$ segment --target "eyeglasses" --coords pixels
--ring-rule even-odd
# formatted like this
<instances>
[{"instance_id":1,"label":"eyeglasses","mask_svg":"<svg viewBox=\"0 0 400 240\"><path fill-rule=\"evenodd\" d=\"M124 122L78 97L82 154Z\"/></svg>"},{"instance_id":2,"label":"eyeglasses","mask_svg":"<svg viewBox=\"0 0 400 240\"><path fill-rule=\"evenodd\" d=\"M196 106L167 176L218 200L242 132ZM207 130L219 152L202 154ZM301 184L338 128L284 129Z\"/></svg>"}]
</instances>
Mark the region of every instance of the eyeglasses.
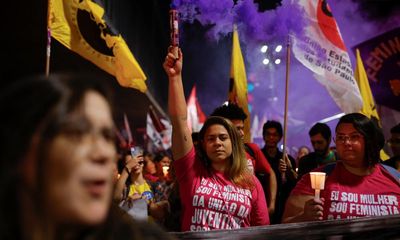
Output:
<instances>
[{"instance_id":1,"label":"eyeglasses","mask_svg":"<svg viewBox=\"0 0 400 240\"><path fill-rule=\"evenodd\" d=\"M345 144L346 141L350 141L348 142L352 144L359 142L364 137L360 134L353 134L351 135L336 135L336 138L335 136L334 140L336 143L337 144Z\"/></svg>"}]
</instances>

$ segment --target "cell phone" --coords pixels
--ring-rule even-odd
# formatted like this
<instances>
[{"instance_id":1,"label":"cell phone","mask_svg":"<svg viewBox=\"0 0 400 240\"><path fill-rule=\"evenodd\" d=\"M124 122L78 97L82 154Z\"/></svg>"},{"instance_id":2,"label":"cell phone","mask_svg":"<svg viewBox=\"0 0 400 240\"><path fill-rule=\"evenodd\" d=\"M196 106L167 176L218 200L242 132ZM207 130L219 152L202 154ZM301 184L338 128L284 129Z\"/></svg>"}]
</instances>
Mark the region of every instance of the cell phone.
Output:
<instances>
[{"instance_id":1,"label":"cell phone","mask_svg":"<svg viewBox=\"0 0 400 240\"><path fill-rule=\"evenodd\" d=\"M143 154L143 149L141 147L137 146L133 147L130 148L131 154L134 158L135 157L142 156Z\"/></svg>"}]
</instances>

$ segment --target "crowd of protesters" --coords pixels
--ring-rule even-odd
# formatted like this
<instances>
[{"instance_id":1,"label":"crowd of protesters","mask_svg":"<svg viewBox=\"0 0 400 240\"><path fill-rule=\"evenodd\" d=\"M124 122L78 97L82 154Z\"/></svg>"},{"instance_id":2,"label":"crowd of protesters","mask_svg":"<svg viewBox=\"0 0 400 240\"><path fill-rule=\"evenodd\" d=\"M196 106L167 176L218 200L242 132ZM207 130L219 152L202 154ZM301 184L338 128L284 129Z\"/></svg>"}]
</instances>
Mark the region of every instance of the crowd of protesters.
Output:
<instances>
[{"instance_id":1,"label":"crowd of protesters","mask_svg":"<svg viewBox=\"0 0 400 240\"><path fill-rule=\"evenodd\" d=\"M234 103L218 106L207 119L199 133L192 133L188 126L187 109L182 78L183 54L177 47L170 47L163 66L168 78L168 106L172 127L172 146L169 151L152 153L142 150L141 146L130 145L118 149L114 136L114 128L109 94L101 81L88 76L62 75L29 78L16 84L0 94L0 110L6 114L2 118L0 139L8 139L2 144L0 178L3 185L0 191L0 239L59 239L86 236L91 239L107 236L117 239L134 239L138 237L167 239L171 237L163 231L205 231L219 229L236 229L264 225L294 222L355 218L399 214L400 188L399 125L392 128L389 144L393 152L393 158L383 163L379 155L386 141L381 130L374 121L359 113L347 114L340 118L333 135L326 124L317 123L309 131L313 152L303 146L295 159L277 147L283 136L282 124L269 119L263 126L263 139L265 144L260 149L256 144L244 142L244 120L248 117L240 107ZM310 172L326 173L325 187L317 199L311 185ZM27 108L28 104L35 101L35 107ZM333 139L335 149L329 146Z\"/></svg>"}]
</instances>

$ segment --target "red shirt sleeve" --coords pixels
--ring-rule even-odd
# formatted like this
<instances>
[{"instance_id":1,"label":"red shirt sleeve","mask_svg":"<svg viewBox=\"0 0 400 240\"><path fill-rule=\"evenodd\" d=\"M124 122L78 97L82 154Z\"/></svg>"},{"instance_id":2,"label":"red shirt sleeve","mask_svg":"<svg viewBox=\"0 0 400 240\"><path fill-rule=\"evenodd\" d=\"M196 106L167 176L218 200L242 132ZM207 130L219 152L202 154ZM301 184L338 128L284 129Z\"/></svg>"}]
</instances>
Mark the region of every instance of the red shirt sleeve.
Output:
<instances>
[{"instance_id":1,"label":"red shirt sleeve","mask_svg":"<svg viewBox=\"0 0 400 240\"><path fill-rule=\"evenodd\" d=\"M268 161L260 149L256 144L252 143L247 143L248 147L252 149L250 150L253 150L254 156L253 162L254 164L255 162L254 167L255 172L264 173L270 174L271 170L271 167ZM249 154L252 159L253 157Z\"/></svg>"}]
</instances>

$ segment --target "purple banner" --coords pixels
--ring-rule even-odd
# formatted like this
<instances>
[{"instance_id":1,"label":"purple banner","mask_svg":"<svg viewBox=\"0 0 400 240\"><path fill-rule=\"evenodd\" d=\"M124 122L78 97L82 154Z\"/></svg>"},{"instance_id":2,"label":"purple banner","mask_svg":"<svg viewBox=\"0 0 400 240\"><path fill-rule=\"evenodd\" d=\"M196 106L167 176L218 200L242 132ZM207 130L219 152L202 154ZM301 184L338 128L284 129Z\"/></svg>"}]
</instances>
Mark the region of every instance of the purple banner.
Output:
<instances>
[{"instance_id":1,"label":"purple banner","mask_svg":"<svg viewBox=\"0 0 400 240\"><path fill-rule=\"evenodd\" d=\"M368 78L372 93L377 104L387 106L400 112L400 28L397 28L357 45L353 47L354 53L357 48L361 51L360 52Z\"/></svg>"}]
</instances>

